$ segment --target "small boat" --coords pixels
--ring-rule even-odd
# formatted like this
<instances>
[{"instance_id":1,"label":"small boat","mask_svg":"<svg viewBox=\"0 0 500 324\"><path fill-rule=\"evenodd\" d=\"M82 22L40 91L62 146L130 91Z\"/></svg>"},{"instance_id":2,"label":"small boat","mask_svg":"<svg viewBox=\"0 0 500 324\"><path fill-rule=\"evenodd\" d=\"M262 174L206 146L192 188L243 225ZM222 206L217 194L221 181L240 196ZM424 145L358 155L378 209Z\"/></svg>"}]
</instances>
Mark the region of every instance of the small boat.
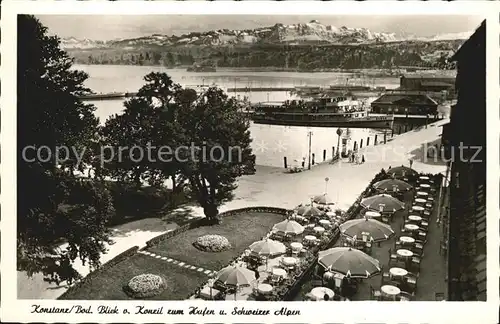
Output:
<instances>
[{"instance_id":1,"label":"small boat","mask_svg":"<svg viewBox=\"0 0 500 324\"><path fill-rule=\"evenodd\" d=\"M363 102L349 98L345 96L324 96L319 99L307 102L302 100L298 101L294 100L283 103L260 103L252 106L253 112L251 116L254 123L260 124L318 127L338 127L361 128L377 128L388 129L392 128L394 120L394 116L389 115L381 116L370 116Z\"/></svg>"}]
</instances>

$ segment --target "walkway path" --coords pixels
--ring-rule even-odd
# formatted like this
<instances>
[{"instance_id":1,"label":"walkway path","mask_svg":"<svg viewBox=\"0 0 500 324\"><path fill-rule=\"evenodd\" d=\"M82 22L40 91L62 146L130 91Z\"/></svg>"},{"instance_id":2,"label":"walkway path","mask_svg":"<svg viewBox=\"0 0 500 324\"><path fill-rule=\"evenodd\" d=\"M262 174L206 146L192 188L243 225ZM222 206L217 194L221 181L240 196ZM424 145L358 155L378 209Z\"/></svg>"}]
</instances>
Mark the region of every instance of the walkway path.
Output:
<instances>
[{"instance_id":1,"label":"walkway path","mask_svg":"<svg viewBox=\"0 0 500 324\"><path fill-rule=\"evenodd\" d=\"M156 254L148 251L142 250L139 253L153 257L178 266L187 269L199 272L202 272L207 275L215 274L217 272L215 271L206 269L192 265L188 264L184 262L167 257L159 255Z\"/></svg>"},{"instance_id":2,"label":"walkway path","mask_svg":"<svg viewBox=\"0 0 500 324\"><path fill-rule=\"evenodd\" d=\"M239 185L235 192L235 199L219 208L221 212L233 209L255 206L271 206L285 208L293 208L300 203L307 203L315 195L324 193L325 187L325 177L329 177L328 194L337 202L336 207L346 210L354 201L372 179L374 175L382 169L403 164L408 165L408 158L414 159L413 168L420 172L431 173L439 173L445 171L444 163L424 160L422 144L437 141L442 131L440 126L450 121L446 119L429 126L409 132L393 138L384 145L364 147L361 152L365 154L366 163L358 165L342 162L334 164L323 164L316 166L309 171L292 174L284 173L283 168L263 167L258 167L255 175L240 177ZM203 217L203 209L196 206L185 206L174 211L162 220L156 219L150 219L142 220L114 228L113 239L116 243L109 247L108 253L102 256L102 263L106 262L127 249L135 245L142 247L150 239L175 228L179 218L183 220L192 218ZM29 299L54 299L61 295L67 288L46 284L40 275L28 278L26 273L18 272L18 298ZM88 268L76 263L76 267L83 276L89 273Z\"/></svg>"}]
</instances>

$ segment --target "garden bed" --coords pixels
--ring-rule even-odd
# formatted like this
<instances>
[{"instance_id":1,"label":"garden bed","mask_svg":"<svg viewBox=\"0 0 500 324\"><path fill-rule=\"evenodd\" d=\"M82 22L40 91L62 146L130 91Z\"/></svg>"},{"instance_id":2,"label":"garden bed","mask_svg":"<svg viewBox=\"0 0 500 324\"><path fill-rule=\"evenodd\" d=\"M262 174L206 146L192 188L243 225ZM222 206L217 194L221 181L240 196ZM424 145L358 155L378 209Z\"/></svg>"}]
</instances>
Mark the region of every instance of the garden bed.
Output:
<instances>
[{"instance_id":1,"label":"garden bed","mask_svg":"<svg viewBox=\"0 0 500 324\"><path fill-rule=\"evenodd\" d=\"M284 215L266 212L254 212L233 213L223 216L221 224L193 228L157 243L157 244L148 248L147 250L159 255L165 256L197 266L212 270L219 270L228 265L231 260L240 255L247 249L250 244L261 239L270 231L274 224L278 223L284 219ZM211 252L202 252L192 245L198 238L208 234L214 234L223 236L227 238L232 246L231 248L225 251L215 253Z\"/></svg>"},{"instance_id":2,"label":"garden bed","mask_svg":"<svg viewBox=\"0 0 500 324\"><path fill-rule=\"evenodd\" d=\"M146 255L136 254L120 262L113 266L100 271L98 276L93 276L91 280L87 280L73 289L70 288L66 293L62 295L59 299L72 300L121 300L134 299L127 295L123 289L134 276L149 273L158 275L165 279L166 283L165 288L162 292L149 299L156 300L181 300L194 289L209 278L204 273L184 268Z\"/></svg>"}]
</instances>

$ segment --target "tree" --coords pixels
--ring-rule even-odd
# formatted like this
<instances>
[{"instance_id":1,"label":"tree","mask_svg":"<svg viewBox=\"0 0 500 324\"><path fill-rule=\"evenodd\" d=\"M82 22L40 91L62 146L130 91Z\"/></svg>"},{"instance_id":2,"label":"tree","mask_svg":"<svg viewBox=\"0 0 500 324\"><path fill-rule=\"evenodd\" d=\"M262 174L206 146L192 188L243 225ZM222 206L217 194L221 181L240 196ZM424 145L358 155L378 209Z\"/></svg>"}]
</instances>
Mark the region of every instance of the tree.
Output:
<instances>
[{"instance_id":1,"label":"tree","mask_svg":"<svg viewBox=\"0 0 500 324\"><path fill-rule=\"evenodd\" d=\"M236 181L239 176L246 174L251 174L255 172L255 159L250 146L251 140L249 128L249 120L243 117L239 111L241 107L234 98L230 98L220 89L212 87L195 101L179 110L179 122L184 132L189 138L191 145L196 148L192 158L180 164L180 171L188 180L190 190L204 209L205 216L210 220L214 220L218 214L218 207L224 202L233 198L233 190L237 187Z\"/></svg>"},{"instance_id":2,"label":"tree","mask_svg":"<svg viewBox=\"0 0 500 324\"><path fill-rule=\"evenodd\" d=\"M92 157L87 147L96 141L97 119L93 114L95 107L81 102L77 96L91 92L83 85L88 76L82 72L71 69L73 61L60 48L59 38L47 35L47 29L34 16L18 15L17 113L18 132L17 137L18 151L17 172L18 208L17 212L18 269L25 270L30 274L40 272L57 282L76 279L80 275L73 269L72 262L77 258L93 267L98 267L101 253L105 252L104 243L108 242L108 233L104 226L113 213L109 192L104 186L76 178L74 171L86 169ZM46 146L52 152L38 159L34 151ZM61 250L55 247L62 242L67 242L67 248ZM67 148L62 150L57 154L57 148ZM83 152L83 160L78 156Z\"/></svg>"},{"instance_id":3,"label":"tree","mask_svg":"<svg viewBox=\"0 0 500 324\"><path fill-rule=\"evenodd\" d=\"M169 76L163 73L152 72L144 77L146 84L138 90L138 96L125 102L125 111L107 120L102 132L103 136L103 144L110 148L109 154L113 153L113 158L107 157L108 161L105 165L105 172L114 179L128 183L133 183L138 190L144 181L151 185L161 185L166 178L172 177L175 185L176 167L175 162L167 157L160 161L158 152L160 147L175 148L177 144L176 139L181 132L176 127L175 118L176 105L174 104L176 96L181 87L173 82Z\"/></svg>"}]
</instances>

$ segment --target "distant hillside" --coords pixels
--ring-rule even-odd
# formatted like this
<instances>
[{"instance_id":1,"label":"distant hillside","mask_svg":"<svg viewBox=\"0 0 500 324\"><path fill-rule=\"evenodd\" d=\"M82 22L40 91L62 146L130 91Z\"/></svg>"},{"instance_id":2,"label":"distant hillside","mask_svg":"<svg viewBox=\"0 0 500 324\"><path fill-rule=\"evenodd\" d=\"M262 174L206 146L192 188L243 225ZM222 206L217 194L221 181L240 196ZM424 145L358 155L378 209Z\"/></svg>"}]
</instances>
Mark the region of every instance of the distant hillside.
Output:
<instances>
[{"instance_id":1,"label":"distant hillside","mask_svg":"<svg viewBox=\"0 0 500 324\"><path fill-rule=\"evenodd\" d=\"M257 68L270 67L299 70L377 68L395 68L399 66L410 66L429 67L441 69L454 68L446 61L465 39L443 40L443 37L454 38L458 35L436 36L429 40L424 39L398 40L394 34L372 32L368 29L326 26L315 20L305 24L284 25L280 23L270 27L247 30L219 30L200 33L195 32L179 36L170 36L157 34L138 38L107 41L78 40L74 38L61 40L61 45L81 64L161 65L171 67L196 63L216 65L220 67L242 67ZM457 37L467 37L463 34Z\"/></svg>"}]
</instances>

